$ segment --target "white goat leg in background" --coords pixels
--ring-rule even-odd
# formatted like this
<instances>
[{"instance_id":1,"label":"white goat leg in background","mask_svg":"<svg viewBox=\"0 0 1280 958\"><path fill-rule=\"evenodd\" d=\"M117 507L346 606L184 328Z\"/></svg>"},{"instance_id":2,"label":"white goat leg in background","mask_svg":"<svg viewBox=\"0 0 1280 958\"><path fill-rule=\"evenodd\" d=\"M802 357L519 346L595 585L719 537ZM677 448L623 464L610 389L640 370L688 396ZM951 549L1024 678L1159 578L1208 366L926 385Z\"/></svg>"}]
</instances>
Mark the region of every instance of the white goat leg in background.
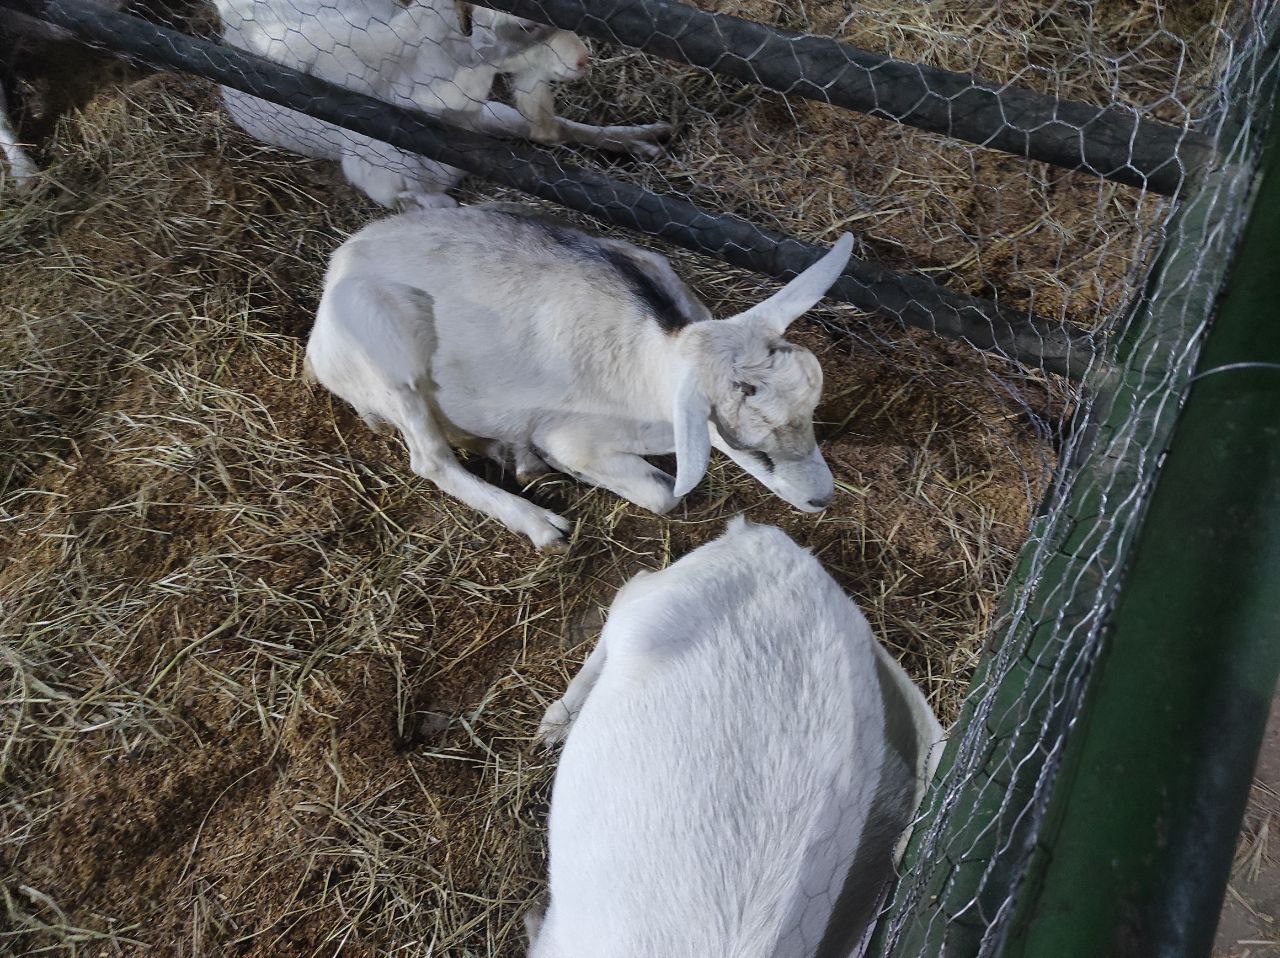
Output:
<instances>
[{"instance_id":1,"label":"white goat leg in background","mask_svg":"<svg viewBox=\"0 0 1280 958\"><path fill-rule=\"evenodd\" d=\"M4 93L0 89L0 147L7 161L9 173L19 187L27 187L33 183L38 172L38 167L20 144L8 114L7 103Z\"/></svg>"}]
</instances>

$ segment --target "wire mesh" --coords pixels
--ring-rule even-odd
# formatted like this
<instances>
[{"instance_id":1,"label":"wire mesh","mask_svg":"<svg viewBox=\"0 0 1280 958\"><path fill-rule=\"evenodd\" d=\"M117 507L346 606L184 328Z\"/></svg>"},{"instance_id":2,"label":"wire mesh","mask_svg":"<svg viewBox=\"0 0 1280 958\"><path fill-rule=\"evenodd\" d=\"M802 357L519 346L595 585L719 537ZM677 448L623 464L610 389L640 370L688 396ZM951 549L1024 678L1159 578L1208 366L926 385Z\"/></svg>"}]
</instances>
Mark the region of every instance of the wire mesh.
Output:
<instances>
[{"instance_id":1,"label":"wire mesh","mask_svg":"<svg viewBox=\"0 0 1280 958\"><path fill-rule=\"evenodd\" d=\"M956 723L947 761L871 950L884 955L999 955L1009 936L1064 738L1081 706L1135 530L1241 220L1275 72L1276 5L1223 0L1181 5L1062 0L1048 4L803 0L651 4L601 0L493 0L493 7L391 0L219 0L216 8L146 6L145 15L172 32L145 31L133 18L72 0L4 2L144 62L214 78L233 123L262 143L330 164L348 184L380 208L410 210L525 194L589 217L590 227L643 231L726 310L747 305L751 286L722 263L784 279L799 272L845 229L855 233L857 259L815 320L869 370L888 369L894 382L922 379L956 404L1017 419L1018 436L989 435L1018 475L1015 496L1030 527L1014 570L1015 541L986 567L984 587L1011 575L1016 583L998 616L984 609L973 632L987 650L962 711L958 689L929 689L936 710ZM930 673L927 613L914 622L878 621L921 675ZM984 477L946 476L981 500ZM841 875L821 898L833 907ZM852 950L826 941L824 955Z\"/></svg>"},{"instance_id":2,"label":"wire mesh","mask_svg":"<svg viewBox=\"0 0 1280 958\"><path fill-rule=\"evenodd\" d=\"M957 730L953 766L935 797L934 814L921 842L917 864L902 883L879 942L885 954L1002 954L1031 898L1024 885L1035 876L1039 858L1052 852L1039 833L1067 735L1085 704L1092 667L1105 648L1107 617L1121 587L1127 552L1139 525L1178 407L1192 376L1202 339L1243 222L1275 90L1277 10L1260 4L1235 24L1220 84L1198 125L1216 144L1215 167L1161 226L1162 250L1143 292L1115 326L1113 365L1084 392L1076 429L1063 449L1054 486L1026 552L991 658L970 696L966 718Z\"/></svg>"}]
</instances>

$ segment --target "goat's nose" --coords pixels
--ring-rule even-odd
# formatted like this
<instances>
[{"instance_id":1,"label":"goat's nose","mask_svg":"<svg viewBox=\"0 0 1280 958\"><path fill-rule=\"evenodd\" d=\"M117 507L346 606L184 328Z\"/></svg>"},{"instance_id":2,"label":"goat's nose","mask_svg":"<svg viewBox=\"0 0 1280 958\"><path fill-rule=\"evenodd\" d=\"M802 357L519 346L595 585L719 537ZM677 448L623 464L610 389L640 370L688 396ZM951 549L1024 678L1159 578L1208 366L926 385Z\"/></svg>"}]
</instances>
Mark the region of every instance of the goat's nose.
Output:
<instances>
[{"instance_id":1,"label":"goat's nose","mask_svg":"<svg viewBox=\"0 0 1280 958\"><path fill-rule=\"evenodd\" d=\"M809 506L818 509L823 509L831 505L834 499L834 492L823 497L811 498L808 502Z\"/></svg>"},{"instance_id":2,"label":"goat's nose","mask_svg":"<svg viewBox=\"0 0 1280 958\"><path fill-rule=\"evenodd\" d=\"M577 58L575 69L580 73L585 73L589 66L589 58L588 54L584 52Z\"/></svg>"}]
</instances>

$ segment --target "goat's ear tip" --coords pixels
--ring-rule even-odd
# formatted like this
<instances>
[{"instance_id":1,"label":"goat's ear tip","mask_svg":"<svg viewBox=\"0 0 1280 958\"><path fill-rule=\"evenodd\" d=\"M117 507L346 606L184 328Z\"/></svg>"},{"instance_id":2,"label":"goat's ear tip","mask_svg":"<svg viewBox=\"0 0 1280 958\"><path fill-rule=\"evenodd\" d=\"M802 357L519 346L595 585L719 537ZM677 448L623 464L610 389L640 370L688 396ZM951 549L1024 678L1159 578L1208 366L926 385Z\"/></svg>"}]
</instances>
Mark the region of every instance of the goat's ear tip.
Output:
<instances>
[{"instance_id":1,"label":"goat's ear tip","mask_svg":"<svg viewBox=\"0 0 1280 958\"><path fill-rule=\"evenodd\" d=\"M840 251L842 253L851 252L853 245L853 233L845 231L838 239L834 245L833 249Z\"/></svg>"},{"instance_id":2,"label":"goat's ear tip","mask_svg":"<svg viewBox=\"0 0 1280 958\"><path fill-rule=\"evenodd\" d=\"M699 478L677 477L672 493L677 499L681 499L688 495L696 486Z\"/></svg>"}]
</instances>

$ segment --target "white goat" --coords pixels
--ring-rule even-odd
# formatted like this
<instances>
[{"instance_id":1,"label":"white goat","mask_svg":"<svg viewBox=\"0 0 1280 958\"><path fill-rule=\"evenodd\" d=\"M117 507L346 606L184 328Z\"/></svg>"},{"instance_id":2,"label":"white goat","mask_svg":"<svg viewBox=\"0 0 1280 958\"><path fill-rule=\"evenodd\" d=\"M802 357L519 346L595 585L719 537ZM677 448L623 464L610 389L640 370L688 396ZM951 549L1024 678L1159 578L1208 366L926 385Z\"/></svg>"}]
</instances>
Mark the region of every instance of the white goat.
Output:
<instances>
[{"instance_id":1,"label":"white goat","mask_svg":"<svg viewBox=\"0 0 1280 958\"><path fill-rule=\"evenodd\" d=\"M530 958L804 958L851 955L864 937L941 751L942 732L921 692L874 638L865 617L813 557L778 529L737 520L722 535L660 572L636 576L616 594L598 643L560 701L549 707L539 732L548 743L565 739L554 783L549 816L549 907L529 915Z\"/></svg>"},{"instance_id":2,"label":"white goat","mask_svg":"<svg viewBox=\"0 0 1280 958\"><path fill-rule=\"evenodd\" d=\"M406 6L395 0L217 0L225 43L393 104L415 108L482 132L528 137L545 142L571 141L655 157L661 152L655 142L670 132L670 125L598 127L555 117L551 83L584 76L589 64L588 50L575 34L492 11L475 11L472 35L463 34L455 0L419 0ZM258 140L310 157L340 161L347 180L383 206L430 208L455 204L443 192L463 178L460 170L224 86L223 98L235 122ZM496 74L511 73L519 110L489 100Z\"/></svg>"},{"instance_id":3,"label":"white goat","mask_svg":"<svg viewBox=\"0 0 1280 958\"><path fill-rule=\"evenodd\" d=\"M394 215L358 231L333 254L307 352L307 374L350 403L375 431L400 430L409 449L411 470L542 547L557 545L568 525L563 518L481 480L462 468L449 450L449 440L515 466L522 477L553 468L609 490L648 510L665 514L705 473L712 444L795 507L812 512L829 506L834 494L833 479L815 443L811 416L821 393L822 371L814 355L781 339L788 324L818 301L843 270L853 242L846 234L827 255L763 303L733 318L715 322L662 256L621 241L594 237L540 217L513 203ZM675 452L678 476L674 479L641 457Z\"/></svg>"}]
</instances>

